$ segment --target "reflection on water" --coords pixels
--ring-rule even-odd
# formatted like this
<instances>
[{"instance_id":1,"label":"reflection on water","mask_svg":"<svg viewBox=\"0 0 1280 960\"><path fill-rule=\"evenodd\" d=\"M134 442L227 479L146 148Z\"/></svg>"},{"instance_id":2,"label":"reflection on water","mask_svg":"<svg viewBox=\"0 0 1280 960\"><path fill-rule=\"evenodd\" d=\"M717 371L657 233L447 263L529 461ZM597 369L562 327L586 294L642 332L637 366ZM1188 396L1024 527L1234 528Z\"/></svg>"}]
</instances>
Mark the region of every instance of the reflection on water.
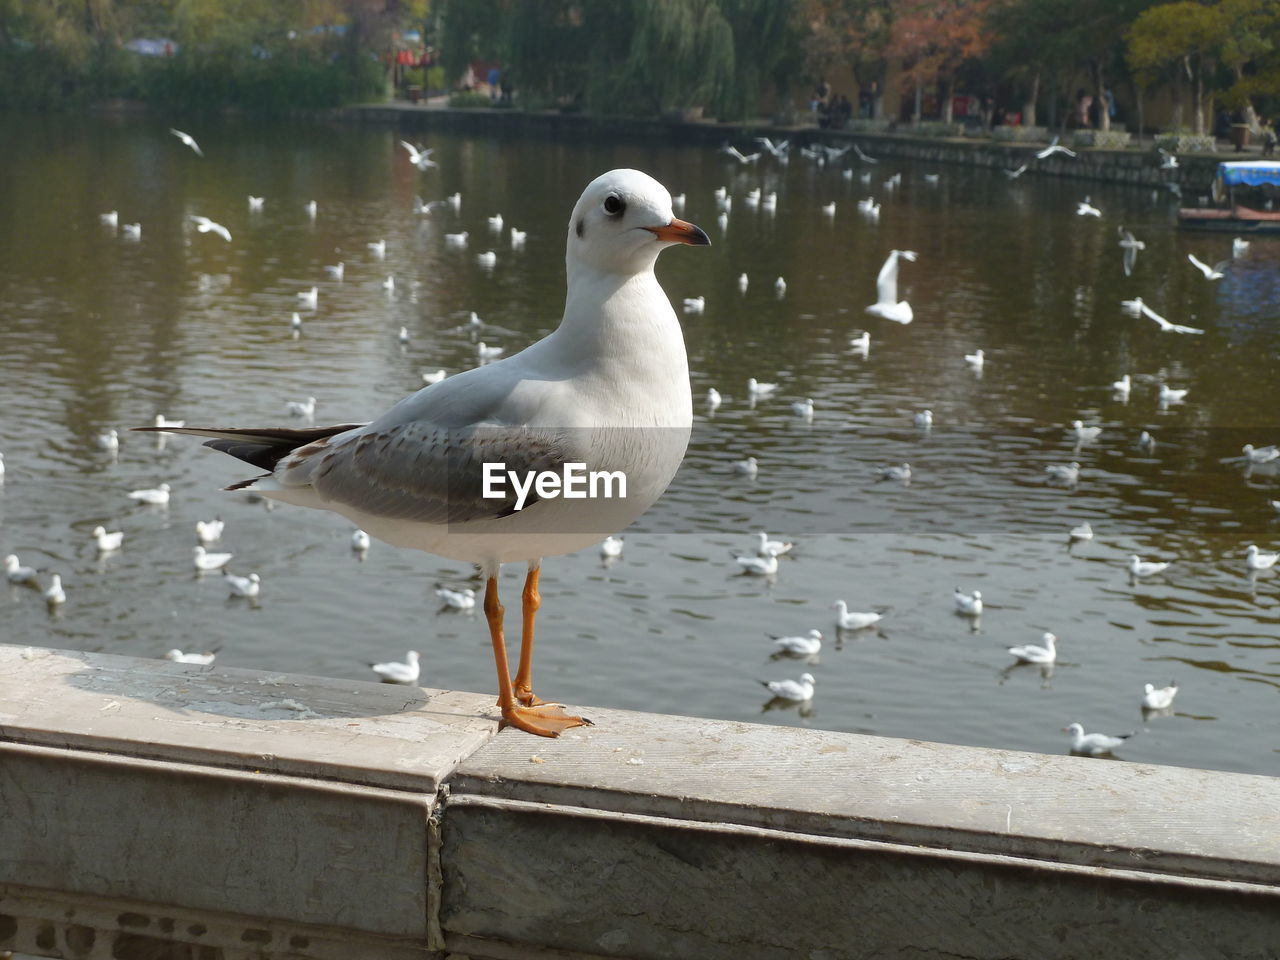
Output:
<instances>
[{"instance_id":1,"label":"reflection on water","mask_svg":"<svg viewBox=\"0 0 1280 960\"><path fill-rule=\"evenodd\" d=\"M75 119L7 129L0 170L0 371L5 389L0 551L63 574L69 601L51 617L37 591L5 586L2 640L147 656L218 647L224 664L365 679L364 663L424 651L423 683L483 691L494 687L486 634L474 612L439 609L435 584L465 585L468 569L377 543L361 555L341 519L218 492L254 471L186 440L124 433L161 415L213 424L302 423L286 406L315 396L315 423L366 420L421 384L423 372L474 366L480 341L512 353L553 328L562 310L565 220L584 183L611 166L641 167L689 198L683 215L710 231L714 247L664 257L658 271L672 300L705 297L704 311L683 314L698 407L690 454L669 495L628 533L624 556L605 564L593 549L545 566L538 690L577 702L1066 753L1065 724L1133 736L1119 753L1126 759L1276 773L1277 575L1246 571L1244 545L1280 546L1277 470L1228 462L1244 443L1275 443L1280 245L1261 237L1220 282L1204 281L1185 254L1213 263L1230 256L1230 238L1175 233L1170 198L1148 190L881 162L869 185L795 157L789 167L742 168L705 149L431 136L439 170L412 169L389 129L205 125L200 161L153 121ZM233 573L263 577L256 603L230 598L220 574L191 575L195 523L219 514ZM864 314L889 249L917 250L898 278L916 319L907 327ZM740 576L733 557L751 551L760 528L797 543L773 577ZM818 682L811 704L765 712L758 680L795 679L808 669ZM800 635L814 627L830 638L815 663L773 659L769 634ZM1047 629L1060 637L1054 670L1010 667L1005 647L1035 641ZM1206 329L1204 336L1169 335L1118 307L1138 295L1169 320ZM886 611L876 629L836 635L831 602ZM1142 716L1143 683L1180 685L1172 716ZM1131 583L1124 564L1130 554L1175 561L1166 574ZM981 589L986 611L976 621L955 615L951 591ZM1127 278L1115 228L1122 223L1146 244ZM170 483L167 506L133 505L128 491ZM98 220L109 209L143 232L127 242ZM1077 484L1046 483L1046 466L1079 462ZM122 549L98 555L95 526L126 533ZM233 241L190 229L194 215L226 225ZM518 248L488 223L497 214L528 237ZM755 187L778 192L776 212L744 202ZM735 202L721 230L713 191L724 184ZM1159 405L1158 384L1190 389L1185 403ZM878 481L885 466L910 463L911 483ZM775 396L749 399L747 378L780 384ZM856 201L870 194L882 203L878 220L858 215ZM1077 418L1103 432L1080 444L1068 426ZM116 455L94 442L111 427L123 431ZM437 202L458 191L463 199L415 214L415 197ZM1067 531L1087 520L1095 537L1070 545ZM757 457L756 477L734 473L732 461ZM1085 191L1103 217L1074 216ZM792 402L813 398L813 419L794 414ZM503 584L513 600L523 571L509 570ZM1110 388L1126 372L1134 379L1127 398ZM712 386L724 397L715 411L702 401ZM981 371L964 358L982 349Z\"/></svg>"}]
</instances>

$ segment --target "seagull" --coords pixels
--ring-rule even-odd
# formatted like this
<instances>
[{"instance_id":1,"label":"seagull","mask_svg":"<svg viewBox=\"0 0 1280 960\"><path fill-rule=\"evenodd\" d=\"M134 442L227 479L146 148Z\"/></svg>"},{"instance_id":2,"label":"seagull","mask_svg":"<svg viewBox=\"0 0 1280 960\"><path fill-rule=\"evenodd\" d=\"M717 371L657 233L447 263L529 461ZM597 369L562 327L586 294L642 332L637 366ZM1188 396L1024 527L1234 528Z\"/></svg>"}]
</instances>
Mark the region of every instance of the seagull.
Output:
<instances>
[{"instance_id":1,"label":"seagull","mask_svg":"<svg viewBox=\"0 0 1280 960\"><path fill-rule=\"evenodd\" d=\"M316 310L318 303L318 288L314 286L308 290L299 292L295 295L301 307Z\"/></svg>"},{"instance_id":2,"label":"seagull","mask_svg":"<svg viewBox=\"0 0 1280 960\"><path fill-rule=\"evenodd\" d=\"M208 665L213 663L217 653L185 653L181 650L176 648L168 651L163 655L165 659L178 663L201 665Z\"/></svg>"},{"instance_id":3,"label":"seagull","mask_svg":"<svg viewBox=\"0 0 1280 960\"><path fill-rule=\"evenodd\" d=\"M806 636L781 636L769 635L780 653L798 656L811 656L817 654L821 649L823 638L822 633L816 629L811 629Z\"/></svg>"},{"instance_id":4,"label":"seagull","mask_svg":"<svg viewBox=\"0 0 1280 960\"><path fill-rule=\"evenodd\" d=\"M165 418L163 414L157 413L153 421L153 426L160 431L169 428L180 428L186 425L184 420L169 420Z\"/></svg>"},{"instance_id":5,"label":"seagull","mask_svg":"<svg viewBox=\"0 0 1280 960\"><path fill-rule=\"evenodd\" d=\"M761 196L762 190L758 187L747 192L744 198L744 202L749 206L758 206Z\"/></svg>"},{"instance_id":6,"label":"seagull","mask_svg":"<svg viewBox=\"0 0 1280 960\"><path fill-rule=\"evenodd\" d=\"M261 212L264 206L265 197L258 197L251 195L247 196L249 212Z\"/></svg>"},{"instance_id":7,"label":"seagull","mask_svg":"<svg viewBox=\"0 0 1280 960\"><path fill-rule=\"evenodd\" d=\"M1141 313L1156 322L1163 332L1171 332L1181 334L1199 335L1204 333L1203 329L1172 323L1157 313L1144 303L1139 302L1139 309Z\"/></svg>"},{"instance_id":8,"label":"seagull","mask_svg":"<svg viewBox=\"0 0 1280 960\"><path fill-rule=\"evenodd\" d=\"M193 548L194 566L197 571L208 571L220 569L225 566L233 558L233 554L227 552L209 553L203 545L197 545Z\"/></svg>"},{"instance_id":9,"label":"seagull","mask_svg":"<svg viewBox=\"0 0 1280 960\"><path fill-rule=\"evenodd\" d=\"M898 301L898 262L900 257L910 261L917 260L917 254L913 251L891 250L877 277L877 302L865 309L866 313L904 324L912 323L913 313L910 305L906 300Z\"/></svg>"},{"instance_id":10,"label":"seagull","mask_svg":"<svg viewBox=\"0 0 1280 960\"><path fill-rule=\"evenodd\" d=\"M1246 255L1250 246L1250 242L1239 237L1235 237L1232 242L1232 257L1239 258Z\"/></svg>"},{"instance_id":11,"label":"seagull","mask_svg":"<svg viewBox=\"0 0 1280 960\"><path fill-rule=\"evenodd\" d=\"M302 319L299 313L295 311L292 314L290 322L290 329L296 339L300 335L303 324Z\"/></svg>"},{"instance_id":12,"label":"seagull","mask_svg":"<svg viewBox=\"0 0 1280 960\"><path fill-rule=\"evenodd\" d=\"M123 239L132 241L136 241L140 240L142 231L140 222L139 223L124 224L121 229Z\"/></svg>"},{"instance_id":13,"label":"seagull","mask_svg":"<svg viewBox=\"0 0 1280 960\"><path fill-rule=\"evenodd\" d=\"M314 417L316 406L317 398L310 396L304 401L287 401L286 406L288 413L294 417L300 417L310 419Z\"/></svg>"},{"instance_id":14,"label":"seagull","mask_svg":"<svg viewBox=\"0 0 1280 960\"><path fill-rule=\"evenodd\" d=\"M211 543L219 540L225 528L225 523L219 516L210 521L197 520L195 526L197 537L201 543Z\"/></svg>"},{"instance_id":15,"label":"seagull","mask_svg":"<svg viewBox=\"0 0 1280 960\"><path fill-rule=\"evenodd\" d=\"M870 336L869 331L864 331L859 336L851 338L850 343L851 349L855 352L861 353L865 357L869 351L870 341Z\"/></svg>"},{"instance_id":16,"label":"seagull","mask_svg":"<svg viewBox=\"0 0 1280 960\"><path fill-rule=\"evenodd\" d=\"M527 237L527 232L518 230L513 227L510 230L510 241L512 249L519 249L524 247Z\"/></svg>"},{"instance_id":17,"label":"seagull","mask_svg":"<svg viewBox=\"0 0 1280 960\"><path fill-rule=\"evenodd\" d=\"M916 413L913 418L915 426L926 429L932 427L934 418L931 409L926 409Z\"/></svg>"},{"instance_id":18,"label":"seagull","mask_svg":"<svg viewBox=\"0 0 1280 960\"><path fill-rule=\"evenodd\" d=\"M683 312L687 313L700 314L704 313L705 303L705 296L700 296L695 298L684 298L682 305Z\"/></svg>"},{"instance_id":19,"label":"seagull","mask_svg":"<svg viewBox=\"0 0 1280 960\"><path fill-rule=\"evenodd\" d=\"M35 584L38 571L35 567L22 566L15 554L5 556L4 565L7 581L12 584Z\"/></svg>"},{"instance_id":20,"label":"seagull","mask_svg":"<svg viewBox=\"0 0 1280 960\"><path fill-rule=\"evenodd\" d=\"M686 203L686 194L682 193L680 194L672 195L672 201L673 211L683 211Z\"/></svg>"},{"instance_id":21,"label":"seagull","mask_svg":"<svg viewBox=\"0 0 1280 960\"><path fill-rule=\"evenodd\" d=\"M710 411L714 411L720 407L722 403L722 397L718 390L714 388L709 388L706 397L706 405Z\"/></svg>"},{"instance_id":22,"label":"seagull","mask_svg":"<svg viewBox=\"0 0 1280 960\"><path fill-rule=\"evenodd\" d=\"M1080 216L1086 216L1101 217L1101 211L1090 203L1090 199L1087 195L1084 200L1078 203L1076 213Z\"/></svg>"},{"instance_id":23,"label":"seagull","mask_svg":"<svg viewBox=\"0 0 1280 960\"><path fill-rule=\"evenodd\" d=\"M459 248L466 248L469 234L465 231L452 234L447 232L444 236L446 245Z\"/></svg>"},{"instance_id":24,"label":"seagull","mask_svg":"<svg viewBox=\"0 0 1280 960\"><path fill-rule=\"evenodd\" d=\"M233 239L227 228L205 217L196 215L193 215L188 218L196 225L196 230L200 233L207 233L212 232L222 237L225 241L229 242Z\"/></svg>"},{"instance_id":25,"label":"seagull","mask_svg":"<svg viewBox=\"0 0 1280 960\"><path fill-rule=\"evenodd\" d=\"M1094 535L1091 526L1087 521L1069 530L1069 540L1074 542L1077 541L1087 541L1092 539Z\"/></svg>"},{"instance_id":26,"label":"seagull","mask_svg":"<svg viewBox=\"0 0 1280 960\"><path fill-rule=\"evenodd\" d=\"M726 143L721 148L720 152L737 159L742 164L748 164L756 162L759 158L761 154L759 152L747 155L743 154L731 145Z\"/></svg>"},{"instance_id":27,"label":"seagull","mask_svg":"<svg viewBox=\"0 0 1280 960\"><path fill-rule=\"evenodd\" d=\"M1132 299L1121 301L1121 307L1124 312L1132 316L1137 317L1142 315L1144 303L1141 297Z\"/></svg>"},{"instance_id":28,"label":"seagull","mask_svg":"<svg viewBox=\"0 0 1280 960\"><path fill-rule=\"evenodd\" d=\"M767 137L760 136L755 138L755 142L763 146L766 151L777 159L786 160L790 147L790 142L787 140L779 140L776 144Z\"/></svg>"},{"instance_id":29,"label":"seagull","mask_svg":"<svg viewBox=\"0 0 1280 960\"><path fill-rule=\"evenodd\" d=\"M198 144L192 136L182 131L173 128L169 128L169 132L180 140L184 144L189 147L195 152L197 156L203 157L203 153Z\"/></svg>"},{"instance_id":30,"label":"seagull","mask_svg":"<svg viewBox=\"0 0 1280 960\"><path fill-rule=\"evenodd\" d=\"M502 214L498 214L487 218L487 222L490 229L496 233L501 233L504 225L504 220Z\"/></svg>"},{"instance_id":31,"label":"seagull","mask_svg":"<svg viewBox=\"0 0 1280 960\"><path fill-rule=\"evenodd\" d=\"M1160 169L1165 170L1171 170L1179 168L1179 162L1177 156L1162 148L1156 147L1161 157Z\"/></svg>"},{"instance_id":32,"label":"seagull","mask_svg":"<svg viewBox=\"0 0 1280 960\"><path fill-rule=\"evenodd\" d=\"M121 547L124 536L122 531L107 532L103 526L96 526L92 533L97 551L105 553L117 550Z\"/></svg>"},{"instance_id":33,"label":"seagull","mask_svg":"<svg viewBox=\"0 0 1280 960\"><path fill-rule=\"evenodd\" d=\"M128 493L129 498L141 503L156 505L163 505L168 503L170 498L170 488L168 483L162 483L156 488L134 490Z\"/></svg>"},{"instance_id":34,"label":"seagull","mask_svg":"<svg viewBox=\"0 0 1280 960\"><path fill-rule=\"evenodd\" d=\"M424 388L368 424L345 424L304 430L189 428L185 433L212 438L210 444L267 472L234 485L277 500L338 513L380 540L479 565L486 583L484 604L493 648L503 724L549 738L587 722L533 696L531 678L533 630L541 559L599 543L602 533L623 528L661 496L683 459L693 418L687 359L678 319L652 270L661 251L674 244L708 245L705 231L672 215L670 193L646 173L615 169L591 181L573 208L565 238L568 289L561 327L522 352ZM626 472L628 497L579 499L544 496L541 482L534 503L506 488L494 496L489 481L481 482L481 464L498 461L518 480L571 463ZM503 562L527 562L520 668L513 680L507 658L497 575Z\"/></svg>"},{"instance_id":35,"label":"seagull","mask_svg":"<svg viewBox=\"0 0 1280 960\"><path fill-rule=\"evenodd\" d=\"M384 238L380 240L366 243L366 245L376 259L384 259L386 254L386 242Z\"/></svg>"},{"instance_id":36,"label":"seagull","mask_svg":"<svg viewBox=\"0 0 1280 960\"><path fill-rule=\"evenodd\" d=\"M804 673L797 682L789 679L776 681L758 681L766 687L775 698L792 702L807 702L813 698L815 685L815 679L810 673Z\"/></svg>"},{"instance_id":37,"label":"seagull","mask_svg":"<svg viewBox=\"0 0 1280 960\"><path fill-rule=\"evenodd\" d=\"M1131 555L1127 563L1127 568L1132 576L1140 578L1151 576L1161 573L1170 566L1170 562L1144 561L1137 555Z\"/></svg>"},{"instance_id":38,"label":"seagull","mask_svg":"<svg viewBox=\"0 0 1280 960\"><path fill-rule=\"evenodd\" d=\"M902 483L904 485L908 485L912 477L912 471L909 463L903 463L900 465L894 465L881 468L879 480L888 480Z\"/></svg>"},{"instance_id":39,"label":"seagull","mask_svg":"<svg viewBox=\"0 0 1280 960\"><path fill-rule=\"evenodd\" d=\"M101 434L96 435L94 439L95 444L98 448L108 452L115 453L119 450L119 444L118 433L116 429L112 428Z\"/></svg>"},{"instance_id":40,"label":"seagull","mask_svg":"<svg viewBox=\"0 0 1280 960\"><path fill-rule=\"evenodd\" d=\"M1113 736L1099 733L1085 734L1082 725L1078 723L1072 723L1061 731L1072 736L1071 752L1081 754L1096 755L1104 755L1123 745L1124 741L1133 735L1132 733Z\"/></svg>"},{"instance_id":41,"label":"seagull","mask_svg":"<svg viewBox=\"0 0 1280 960\"><path fill-rule=\"evenodd\" d=\"M1022 165L1016 168L1008 169L1003 169L1004 174L1011 180L1016 179L1026 172L1029 166L1029 163L1023 163Z\"/></svg>"},{"instance_id":42,"label":"seagull","mask_svg":"<svg viewBox=\"0 0 1280 960\"><path fill-rule=\"evenodd\" d=\"M1049 476L1050 480L1059 481L1073 486L1079 481L1080 463L1073 461L1066 465L1047 465L1044 470Z\"/></svg>"},{"instance_id":43,"label":"seagull","mask_svg":"<svg viewBox=\"0 0 1280 960\"><path fill-rule=\"evenodd\" d=\"M430 156L434 148L422 148L401 139L399 143L408 152L411 163L420 170L424 171L432 167L437 166L434 161L430 160Z\"/></svg>"},{"instance_id":44,"label":"seagull","mask_svg":"<svg viewBox=\"0 0 1280 960\"><path fill-rule=\"evenodd\" d=\"M600 545L600 554L603 559L615 559L622 556L624 548L624 537L609 535Z\"/></svg>"},{"instance_id":45,"label":"seagull","mask_svg":"<svg viewBox=\"0 0 1280 960\"><path fill-rule=\"evenodd\" d=\"M1078 155L1075 152L1059 144L1060 137L1055 136L1048 146L1035 154L1035 159L1045 159L1056 153L1062 153L1069 157L1074 158Z\"/></svg>"},{"instance_id":46,"label":"seagull","mask_svg":"<svg viewBox=\"0 0 1280 960\"><path fill-rule=\"evenodd\" d=\"M744 272L739 275L738 280L738 286L740 293L745 294L748 288L749 282L748 275Z\"/></svg>"},{"instance_id":47,"label":"seagull","mask_svg":"<svg viewBox=\"0 0 1280 960\"><path fill-rule=\"evenodd\" d=\"M345 262L340 262L335 265L325 265L324 269L327 275L332 279L339 281L344 280L345 266Z\"/></svg>"},{"instance_id":48,"label":"seagull","mask_svg":"<svg viewBox=\"0 0 1280 960\"><path fill-rule=\"evenodd\" d=\"M1136 240L1132 233L1123 226L1118 226L1117 231L1120 238L1119 243L1121 247L1126 249L1141 250L1145 249L1145 242Z\"/></svg>"},{"instance_id":49,"label":"seagull","mask_svg":"<svg viewBox=\"0 0 1280 960\"><path fill-rule=\"evenodd\" d=\"M727 229L728 221L728 214L725 212L720 212L717 217L717 225L722 233Z\"/></svg>"},{"instance_id":50,"label":"seagull","mask_svg":"<svg viewBox=\"0 0 1280 960\"><path fill-rule=\"evenodd\" d=\"M444 607L457 610L473 610L476 605L476 593L474 589L468 588L457 590L438 585L435 589L435 595L442 603Z\"/></svg>"},{"instance_id":51,"label":"seagull","mask_svg":"<svg viewBox=\"0 0 1280 960\"><path fill-rule=\"evenodd\" d=\"M814 406L812 398L807 400L792 402L791 407L792 413L805 419L812 420L814 415Z\"/></svg>"},{"instance_id":52,"label":"seagull","mask_svg":"<svg viewBox=\"0 0 1280 960\"><path fill-rule=\"evenodd\" d=\"M849 610L844 600L838 600L831 605L836 611L836 625L839 630L848 631L854 631L864 629L872 626L884 618L881 612L862 612Z\"/></svg>"},{"instance_id":53,"label":"seagull","mask_svg":"<svg viewBox=\"0 0 1280 960\"><path fill-rule=\"evenodd\" d=\"M66 599L66 594L63 587L61 577L59 573L52 573L49 585L43 590L42 595L47 603L50 607L59 605L65 603Z\"/></svg>"},{"instance_id":54,"label":"seagull","mask_svg":"<svg viewBox=\"0 0 1280 960\"><path fill-rule=\"evenodd\" d=\"M778 388L778 383L759 382L753 377L748 379L747 384L747 391L749 396L756 398L767 396L775 392Z\"/></svg>"},{"instance_id":55,"label":"seagull","mask_svg":"<svg viewBox=\"0 0 1280 960\"><path fill-rule=\"evenodd\" d=\"M843 147L837 147L827 144L819 144L818 148L824 152L827 161L832 162L839 160L851 149L851 145L847 145Z\"/></svg>"},{"instance_id":56,"label":"seagull","mask_svg":"<svg viewBox=\"0 0 1280 960\"><path fill-rule=\"evenodd\" d=\"M1072 432L1078 444L1095 440L1102 433L1102 428L1095 426L1085 427L1081 420L1074 420L1072 423Z\"/></svg>"},{"instance_id":57,"label":"seagull","mask_svg":"<svg viewBox=\"0 0 1280 960\"><path fill-rule=\"evenodd\" d=\"M735 557L735 561L741 568L741 573L748 575L771 576L777 573L779 566L779 562L775 554L769 554L763 557L752 555Z\"/></svg>"},{"instance_id":58,"label":"seagull","mask_svg":"<svg viewBox=\"0 0 1280 960\"><path fill-rule=\"evenodd\" d=\"M795 545L792 541L770 540L766 531L759 531L757 535L758 539L757 556L779 556L790 552Z\"/></svg>"},{"instance_id":59,"label":"seagull","mask_svg":"<svg viewBox=\"0 0 1280 960\"><path fill-rule=\"evenodd\" d=\"M353 531L351 538L351 549L356 552L361 554L365 553L370 549L371 543L371 539L368 533L358 528Z\"/></svg>"},{"instance_id":60,"label":"seagull","mask_svg":"<svg viewBox=\"0 0 1280 960\"><path fill-rule=\"evenodd\" d=\"M1242 453L1246 462L1252 464L1262 464L1270 462L1280 457L1280 449L1275 445L1270 445L1256 449L1252 444L1245 444L1242 448Z\"/></svg>"},{"instance_id":61,"label":"seagull","mask_svg":"<svg viewBox=\"0 0 1280 960\"><path fill-rule=\"evenodd\" d=\"M878 163L879 161L865 154L858 144L855 141L852 145L853 150L860 160L867 163L874 164Z\"/></svg>"},{"instance_id":62,"label":"seagull","mask_svg":"<svg viewBox=\"0 0 1280 960\"><path fill-rule=\"evenodd\" d=\"M901 183L902 176L901 171L893 175L884 182L884 187L890 190L896 189Z\"/></svg>"},{"instance_id":63,"label":"seagull","mask_svg":"<svg viewBox=\"0 0 1280 960\"><path fill-rule=\"evenodd\" d=\"M734 461L732 465L734 472L754 478L758 472L758 460L754 457L748 457L744 460L740 461Z\"/></svg>"},{"instance_id":64,"label":"seagull","mask_svg":"<svg viewBox=\"0 0 1280 960\"><path fill-rule=\"evenodd\" d=\"M959 613L971 616L979 616L983 610L982 592L975 590L971 594L965 593L956 587L953 594L956 609Z\"/></svg>"},{"instance_id":65,"label":"seagull","mask_svg":"<svg viewBox=\"0 0 1280 960\"><path fill-rule=\"evenodd\" d=\"M1149 710L1162 710L1170 707L1179 689L1176 682L1171 681L1167 687L1156 688L1150 683L1144 684L1144 692L1142 700L1142 708Z\"/></svg>"},{"instance_id":66,"label":"seagull","mask_svg":"<svg viewBox=\"0 0 1280 960\"><path fill-rule=\"evenodd\" d=\"M505 347L489 346L483 341L477 344L477 354L480 360L485 361L495 359L501 356L505 351Z\"/></svg>"},{"instance_id":67,"label":"seagull","mask_svg":"<svg viewBox=\"0 0 1280 960\"><path fill-rule=\"evenodd\" d=\"M775 279L774 286L774 290L777 297L781 298L785 295L787 287L786 281L783 277L779 276Z\"/></svg>"},{"instance_id":68,"label":"seagull","mask_svg":"<svg viewBox=\"0 0 1280 960\"><path fill-rule=\"evenodd\" d=\"M432 372L423 372L421 376L424 383L430 385L437 383L445 379L447 375L445 370L442 368Z\"/></svg>"},{"instance_id":69,"label":"seagull","mask_svg":"<svg viewBox=\"0 0 1280 960\"><path fill-rule=\"evenodd\" d=\"M1189 388L1176 389L1169 387L1166 383L1161 383L1159 387L1159 402L1162 406L1183 401L1189 392Z\"/></svg>"},{"instance_id":70,"label":"seagull","mask_svg":"<svg viewBox=\"0 0 1280 960\"><path fill-rule=\"evenodd\" d=\"M1221 279L1224 275L1222 269L1228 265L1229 261L1222 261L1212 267L1199 259L1193 253L1188 253L1187 258L1204 276L1208 280L1216 280Z\"/></svg>"},{"instance_id":71,"label":"seagull","mask_svg":"<svg viewBox=\"0 0 1280 960\"><path fill-rule=\"evenodd\" d=\"M456 192L453 194L448 196L446 200L453 210L455 214L460 213L462 199L460 192Z\"/></svg>"},{"instance_id":72,"label":"seagull","mask_svg":"<svg viewBox=\"0 0 1280 960\"><path fill-rule=\"evenodd\" d=\"M234 575L224 570L224 581L227 586L231 596L253 598L259 595L261 582L259 574L251 573L247 577Z\"/></svg>"},{"instance_id":73,"label":"seagull","mask_svg":"<svg viewBox=\"0 0 1280 960\"><path fill-rule=\"evenodd\" d=\"M836 211L836 204L834 200L821 206L822 214L830 218L834 218Z\"/></svg>"},{"instance_id":74,"label":"seagull","mask_svg":"<svg viewBox=\"0 0 1280 960\"><path fill-rule=\"evenodd\" d=\"M381 682L408 685L416 684L420 675L419 652L410 650L406 655L406 662L395 661L370 664L370 669L380 678Z\"/></svg>"},{"instance_id":75,"label":"seagull","mask_svg":"<svg viewBox=\"0 0 1280 960\"><path fill-rule=\"evenodd\" d=\"M714 191L715 201L722 202L728 199L728 189L724 186L720 186Z\"/></svg>"},{"instance_id":76,"label":"seagull","mask_svg":"<svg viewBox=\"0 0 1280 960\"><path fill-rule=\"evenodd\" d=\"M1116 381L1111 384L1111 389L1117 394L1123 395L1126 401L1131 391L1132 383L1130 374L1126 373L1120 380Z\"/></svg>"},{"instance_id":77,"label":"seagull","mask_svg":"<svg viewBox=\"0 0 1280 960\"><path fill-rule=\"evenodd\" d=\"M1029 644L1011 647L1007 648L1009 653L1016 658L1018 662L1038 664L1053 664L1056 660L1056 636L1048 631L1042 634L1041 645Z\"/></svg>"},{"instance_id":78,"label":"seagull","mask_svg":"<svg viewBox=\"0 0 1280 960\"><path fill-rule=\"evenodd\" d=\"M1137 442L1138 447L1149 453L1153 451L1156 445L1156 440L1149 432L1145 430L1141 432Z\"/></svg>"},{"instance_id":79,"label":"seagull","mask_svg":"<svg viewBox=\"0 0 1280 960\"><path fill-rule=\"evenodd\" d=\"M1247 550L1246 565L1252 572L1273 568L1280 559L1280 553L1271 552L1267 553L1261 552L1256 544L1250 544Z\"/></svg>"},{"instance_id":80,"label":"seagull","mask_svg":"<svg viewBox=\"0 0 1280 960\"><path fill-rule=\"evenodd\" d=\"M859 212L864 214L873 219L878 218L882 206L872 198L869 197L858 201L856 205Z\"/></svg>"},{"instance_id":81,"label":"seagull","mask_svg":"<svg viewBox=\"0 0 1280 960\"><path fill-rule=\"evenodd\" d=\"M314 220L317 215L317 202L313 200L304 205L304 210L310 219Z\"/></svg>"},{"instance_id":82,"label":"seagull","mask_svg":"<svg viewBox=\"0 0 1280 960\"><path fill-rule=\"evenodd\" d=\"M381 286L389 294L394 293L395 287L394 274L389 274L382 282Z\"/></svg>"},{"instance_id":83,"label":"seagull","mask_svg":"<svg viewBox=\"0 0 1280 960\"><path fill-rule=\"evenodd\" d=\"M113 229L118 227L118 211L114 210L99 215L99 219L102 224L112 227Z\"/></svg>"},{"instance_id":84,"label":"seagull","mask_svg":"<svg viewBox=\"0 0 1280 960\"><path fill-rule=\"evenodd\" d=\"M985 355L984 350L978 349L972 354L963 355L965 360L974 371L982 371L985 364Z\"/></svg>"},{"instance_id":85,"label":"seagull","mask_svg":"<svg viewBox=\"0 0 1280 960\"><path fill-rule=\"evenodd\" d=\"M936 185L940 183L940 175L936 173L924 174L923 180L931 185Z\"/></svg>"}]
</instances>

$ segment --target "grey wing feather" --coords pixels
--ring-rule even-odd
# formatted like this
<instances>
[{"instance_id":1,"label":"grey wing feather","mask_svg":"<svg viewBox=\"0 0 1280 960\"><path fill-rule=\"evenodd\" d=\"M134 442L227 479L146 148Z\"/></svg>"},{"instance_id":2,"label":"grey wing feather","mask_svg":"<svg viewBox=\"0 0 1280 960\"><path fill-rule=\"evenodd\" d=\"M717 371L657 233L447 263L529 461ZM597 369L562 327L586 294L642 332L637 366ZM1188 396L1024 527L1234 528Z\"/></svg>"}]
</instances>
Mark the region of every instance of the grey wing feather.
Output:
<instances>
[{"instance_id":1,"label":"grey wing feather","mask_svg":"<svg viewBox=\"0 0 1280 960\"><path fill-rule=\"evenodd\" d=\"M380 517L425 523L442 524L501 518L514 512L516 499L509 483L503 485L504 499L483 497L484 463L498 463L523 477L533 471L559 470L564 463L575 460L566 437L556 432L490 425L447 430L428 421L417 420L360 432L334 444L318 444L300 449L276 471L276 479L286 487L309 485L325 500L335 501ZM527 509L538 498L531 492L524 505Z\"/></svg>"}]
</instances>

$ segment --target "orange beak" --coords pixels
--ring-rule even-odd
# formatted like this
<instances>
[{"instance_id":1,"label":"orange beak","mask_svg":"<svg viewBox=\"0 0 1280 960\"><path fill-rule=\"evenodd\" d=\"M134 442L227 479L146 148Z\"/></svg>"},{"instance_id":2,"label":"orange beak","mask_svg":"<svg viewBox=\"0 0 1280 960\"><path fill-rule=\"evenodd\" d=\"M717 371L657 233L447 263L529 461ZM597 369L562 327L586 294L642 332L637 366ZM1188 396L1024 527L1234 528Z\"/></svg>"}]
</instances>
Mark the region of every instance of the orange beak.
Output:
<instances>
[{"instance_id":1,"label":"orange beak","mask_svg":"<svg viewBox=\"0 0 1280 960\"><path fill-rule=\"evenodd\" d=\"M665 226L644 228L651 232L661 241L671 243L680 243L694 245L710 245L709 237L701 228L689 222L673 218L671 222Z\"/></svg>"}]
</instances>

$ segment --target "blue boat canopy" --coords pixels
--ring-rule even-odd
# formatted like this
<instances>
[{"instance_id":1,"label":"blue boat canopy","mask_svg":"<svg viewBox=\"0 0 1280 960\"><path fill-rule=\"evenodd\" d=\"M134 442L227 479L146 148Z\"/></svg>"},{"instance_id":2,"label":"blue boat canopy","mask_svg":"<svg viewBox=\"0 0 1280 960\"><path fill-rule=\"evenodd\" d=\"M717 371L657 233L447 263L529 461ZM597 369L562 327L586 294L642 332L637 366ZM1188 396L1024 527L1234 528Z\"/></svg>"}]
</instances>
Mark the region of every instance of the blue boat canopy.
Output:
<instances>
[{"instance_id":1,"label":"blue boat canopy","mask_svg":"<svg viewBox=\"0 0 1280 960\"><path fill-rule=\"evenodd\" d=\"M1217 176L1223 184L1232 186L1237 185L1260 186L1268 185L1280 186L1280 161L1233 161L1219 163Z\"/></svg>"}]
</instances>

